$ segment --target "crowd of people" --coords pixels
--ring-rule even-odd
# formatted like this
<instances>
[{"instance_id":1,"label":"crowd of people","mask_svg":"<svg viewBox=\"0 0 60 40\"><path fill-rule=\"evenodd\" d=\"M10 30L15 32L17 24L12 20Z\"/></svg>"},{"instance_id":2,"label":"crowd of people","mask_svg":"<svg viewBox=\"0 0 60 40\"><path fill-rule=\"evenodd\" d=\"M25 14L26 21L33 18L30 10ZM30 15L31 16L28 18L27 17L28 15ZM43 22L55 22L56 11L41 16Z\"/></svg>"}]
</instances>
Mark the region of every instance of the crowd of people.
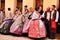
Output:
<instances>
[{"instance_id":1,"label":"crowd of people","mask_svg":"<svg viewBox=\"0 0 60 40\"><path fill-rule=\"evenodd\" d=\"M48 37L48 38L53 39L55 39L56 29L56 23L58 22L59 12L57 10L55 5L52 5L49 7L44 11L43 12L42 6L36 7L33 11L33 9L31 6L28 10L28 6L26 4L24 7L24 12L21 12L17 6L16 9L14 13L14 16L12 16L11 12L11 8L8 8L8 12L7 16L4 16L4 13L1 9L0 12L0 33L6 33L7 34L11 33L19 35L27 34L29 38L31 38L35 40L39 40L37 39L41 40L39 39L44 39Z\"/></svg>"}]
</instances>

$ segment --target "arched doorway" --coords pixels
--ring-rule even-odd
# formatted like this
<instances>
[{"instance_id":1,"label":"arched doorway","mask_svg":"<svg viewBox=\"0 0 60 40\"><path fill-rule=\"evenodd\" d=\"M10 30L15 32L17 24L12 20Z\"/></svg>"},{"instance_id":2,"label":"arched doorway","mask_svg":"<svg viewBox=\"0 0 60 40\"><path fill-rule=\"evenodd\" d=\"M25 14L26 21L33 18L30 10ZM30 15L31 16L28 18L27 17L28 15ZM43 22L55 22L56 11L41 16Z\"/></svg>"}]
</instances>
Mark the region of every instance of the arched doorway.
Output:
<instances>
[{"instance_id":1,"label":"arched doorway","mask_svg":"<svg viewBox=\"0 0 60 40\"><path fill-rule=\"evenodd\" d=\"M21 12L22 10L22 6L23 0L17 0L17 8L18 6Z\"/></svg>"},{"instance_id":2,"label":"arched doorway","mask_svg":"<svg viewBox=\"0 0 60 40\"><path fill-rule=\"evenodd\" d=\"M36 0L36 7L41 6L43 7L43 0Z\"/></svg>"},{"instance_id":3,"label":"arched doorway","mask_svg":"<svg viewBox=\"0 0 60 40\"><path fill-rule=\"evenodd\" d=\"M0 0L0 9L3 9L4 11L5 7L5 0Z\"/></svg>"}]
</instances>

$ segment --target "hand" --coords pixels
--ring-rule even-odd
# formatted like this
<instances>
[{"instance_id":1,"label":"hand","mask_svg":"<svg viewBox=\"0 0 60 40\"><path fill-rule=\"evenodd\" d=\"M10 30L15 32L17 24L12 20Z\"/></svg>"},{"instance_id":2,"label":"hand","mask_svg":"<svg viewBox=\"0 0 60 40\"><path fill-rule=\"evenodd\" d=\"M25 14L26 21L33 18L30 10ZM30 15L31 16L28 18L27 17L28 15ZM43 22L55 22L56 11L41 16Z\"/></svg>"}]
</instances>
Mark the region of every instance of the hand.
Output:
<instances>
[{"instance_id":1,"label":"hand","mask_svg":"<svg viewBox=\"0 0 60 40\"><path fill-rule=\"evenodd\" d=\"M60 25L60 23L57 24Z\"/></svg>"}]
</instances>

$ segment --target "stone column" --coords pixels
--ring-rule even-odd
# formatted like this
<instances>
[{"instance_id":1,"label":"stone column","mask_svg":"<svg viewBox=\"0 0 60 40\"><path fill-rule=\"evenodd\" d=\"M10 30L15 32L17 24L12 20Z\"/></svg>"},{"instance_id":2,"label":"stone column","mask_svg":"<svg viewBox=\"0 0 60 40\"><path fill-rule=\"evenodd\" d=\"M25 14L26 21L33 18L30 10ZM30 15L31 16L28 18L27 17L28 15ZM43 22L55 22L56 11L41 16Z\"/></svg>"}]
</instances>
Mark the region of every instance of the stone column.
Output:
<instances>
[{"instance_id":1,"label":"stone column","mask_svg":"<svg viewBox=\"0 0 60 40\"><path fill-rule=\"evenodd\" d=\"M5 15L7 15L8 9L9 8L11 8L12 16L14 13L14 11L17 5L17 0L5 0Z\"/></svg>"},{"instance_id":2,"label":"stone column","mask_svg":"<svg viewBox=\"0 0 60 40\"><path fill-rule=\"evenodd\" d=\"M1 8L1 0L0 1L0 10Z\"/></svg>"}]
</instances>

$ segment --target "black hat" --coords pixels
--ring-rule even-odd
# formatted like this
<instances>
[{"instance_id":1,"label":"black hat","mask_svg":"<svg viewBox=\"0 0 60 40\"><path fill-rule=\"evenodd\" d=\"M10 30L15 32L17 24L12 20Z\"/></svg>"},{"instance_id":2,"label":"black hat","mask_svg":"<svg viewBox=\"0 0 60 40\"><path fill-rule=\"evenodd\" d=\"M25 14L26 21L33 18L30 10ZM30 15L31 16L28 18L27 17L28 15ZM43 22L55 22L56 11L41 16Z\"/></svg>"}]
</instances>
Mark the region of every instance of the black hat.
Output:
<instances>
[{"instance_id":1,"label":"black hat","mask_svg":"<svg viewBox=\"0 0 60 40\"><path fill-rule=\"evenodd\" d=\"M53 5L51 5L55 8L57 6Z\"/></svg>"},{"instance_id":2,"label":"black hat","mask_svg":"<svg viewBox=\"0 0 60 40\"><path fill-rule=\"evenodd\" d=\"M28 7L26 4L24 7Z\"/></svg>"},{"instance_id":3,"label":"black hat","mask_svg":"<svg viewBox=\"0 0 60 40\"><path fill-rule=\"evenodd\" d=\"M12 8L8 8L9 12L11 9Z\"/></svg>"}]
</instances>

